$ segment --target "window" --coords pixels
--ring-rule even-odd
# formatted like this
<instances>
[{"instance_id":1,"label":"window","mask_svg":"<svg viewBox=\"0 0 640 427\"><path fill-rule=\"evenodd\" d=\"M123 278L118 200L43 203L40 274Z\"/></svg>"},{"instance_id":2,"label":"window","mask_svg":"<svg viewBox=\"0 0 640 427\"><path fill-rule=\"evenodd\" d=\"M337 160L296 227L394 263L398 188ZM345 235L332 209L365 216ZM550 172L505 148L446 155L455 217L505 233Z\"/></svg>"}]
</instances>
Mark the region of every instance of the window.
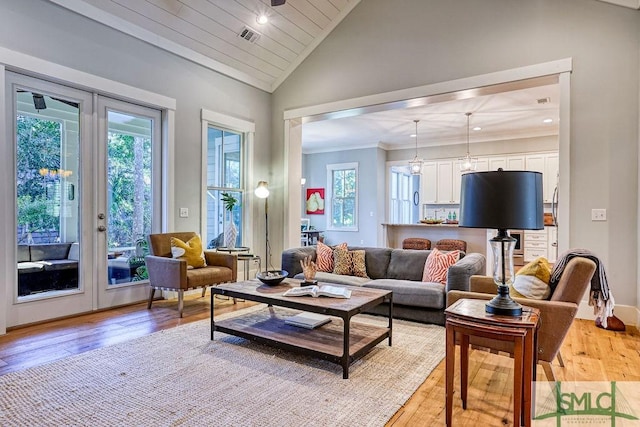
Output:
<instances>
[{"instance_id":1,"label":"window","mask_svg":"<svg viewBox=\"0 0 640 427\"><path fill-rule=\"evenodd\" d=\"M396 224L411 223L411 202L410 197L411 191L411 177L405 168L399 168L393 167L391 169L390 196L390 222Z\"/></svg>"},{"instance_id":2,"label":"window","mask_svg":"<svg viewBox=\"0 0 640 427\"><path fill-rule=\"evenodd\" d=\"M329 223L326 227L330 230L353 231L357 231L357 195L358 163L346 163L344 164L333 164L327 165L327 177L329 193Z\"/></svg>"},{"instance_id":3,"label":"window","mask_svg":"<svg viewBox=\"0 0 640 427\"><path fill-rule=\"evenodd\" d=\"M243 204L244 193L243 186L244 162L243 158L244 146L244 139L243 134L218 128L208 124L207 131L207 145L206 149L207 163L207 187L206 191L207 219L206 234L203 238L207 248L225 246L224 237L224 228L232 220L238 231L236 246L242 246L243 238ZM231 211L226 211L223 201L223 192L235 198L236 202Z\"/></svg>"}]
</instances>

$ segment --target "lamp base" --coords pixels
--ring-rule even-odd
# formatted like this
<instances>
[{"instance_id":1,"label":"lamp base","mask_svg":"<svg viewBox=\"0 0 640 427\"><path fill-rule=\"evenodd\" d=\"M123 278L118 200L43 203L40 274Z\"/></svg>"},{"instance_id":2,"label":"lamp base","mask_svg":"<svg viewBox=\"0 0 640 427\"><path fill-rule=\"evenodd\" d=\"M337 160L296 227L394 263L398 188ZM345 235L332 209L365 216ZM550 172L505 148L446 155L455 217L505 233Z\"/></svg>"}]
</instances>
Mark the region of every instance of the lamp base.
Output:
<instances>
[{"instance_id":1,"label":"lamp base","mask_svg":"<svg viewBox=\"0 0 640 427\"><path fill-rule=\"evenodd\" d=\"M522 306L510 298L509 293L509 287L506 285L498 285L498 294L490 301L485 306L485 311L491 314L509 316L518 316L522 315Z\"/></svg>"}]
</instances>

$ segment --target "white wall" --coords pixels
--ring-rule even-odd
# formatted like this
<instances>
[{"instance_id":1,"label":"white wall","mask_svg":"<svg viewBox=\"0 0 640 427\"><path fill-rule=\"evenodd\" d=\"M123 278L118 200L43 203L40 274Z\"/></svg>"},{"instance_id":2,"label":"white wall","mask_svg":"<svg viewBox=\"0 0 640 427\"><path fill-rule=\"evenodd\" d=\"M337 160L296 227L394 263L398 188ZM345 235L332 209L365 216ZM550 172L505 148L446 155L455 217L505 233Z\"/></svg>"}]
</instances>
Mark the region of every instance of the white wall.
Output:
<instances>
[{"instance_id":1,"label":"white wall","mask_svg":"<svg viewBox=\"0 0 640 427\"><path fill-rule=\"evenodd\" d=\"M327 181L327 164L358 162L358 231L327 231L327 222L330 218L328 200L325 201L325 215L307 215L302 210L302 216L310 219L311 224L318 230L325 230L325 243L333 245L346 242L351 246L378 246L378 236L370 231L379 229L384 217L385 150L377 148L370 148L366 149L348 150L338 152L329 152L303 155L303 170L307 181L303 190L306 198L306 188L326 188L325 195L328 195ZM379 195L382 194L382 210L380 206ZM379 193L379 188L383 188L383 192Z\"/></svg>"},{"instance_id":2,"label":"white wall","mask_svg":"<svg viewBox=\"0 0 640 427\"><path fill-rule=\"evenodd\" d=\"M169 213L174 219L174 230L200 230L201 179L201 131L200 110L205 109L254 122L256 130L253 154L261 162L254 162L254 176L258 179L268 179L270 158L271 117L270 94L236 81L145 43L43 0L0 0L0 47L8 49L168 97L176 100L175 121L175 158L169 159L175 171L175 192L171 196L176 210L180 207L188 207L190 214L188 218L179 218L176 211ZM264 248L264 234L258 234L253 244ZM0 295L6 295L5 288L14 285L10 283L0 283ZM3 166L9 167L12 160L2 157ZM0 318L4 318L4 304L0 304ZM0 90L0 104L6 105ZM246 183L251 189L256 183ZM0 320L0 334L4 325Z\"/></svg>"},{"instance_id":3,"label":"white wall","mask_svg":"<svg viewBox=\"0 0 640 427\"><path fill-rule=\"evenodd\" d=\"M637 306L637 264L638 146L639 100L640 12L592 0L543 0L520 2L509 0L405 0L398 2L383 0L368 0L360 3L321 45L301 65L273 95L273 170L283 169L283 114L286 110L442 82L568 58L573 58L573 71L571 79L570 222L570 246L591 249L604 261L612 289L619 305ZM591 208L607 208L608 222L590 222Z\"/></svg>"}]
</instances>

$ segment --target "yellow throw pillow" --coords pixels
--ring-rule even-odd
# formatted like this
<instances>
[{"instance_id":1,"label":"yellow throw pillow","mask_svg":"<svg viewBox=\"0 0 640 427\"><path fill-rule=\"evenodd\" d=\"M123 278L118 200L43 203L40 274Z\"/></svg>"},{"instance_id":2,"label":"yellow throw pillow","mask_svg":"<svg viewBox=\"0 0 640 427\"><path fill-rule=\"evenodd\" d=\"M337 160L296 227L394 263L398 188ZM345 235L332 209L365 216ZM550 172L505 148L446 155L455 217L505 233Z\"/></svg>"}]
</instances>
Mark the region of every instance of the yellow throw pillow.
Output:
<instances>
[{"instance_id":1,"label":"yellow throw pillow","mask_svg":"<svg viewBox=\"0 0 640 427\"><path fill-rule=\"evenodd\" d=\"M202 247L202 243L199 235L196 235L187 241L186 243L179 239L171 236L171 250L173 258L180 259L184 259L187 263L188 267L195 268L201 268L206 266L206 263Z\"/></svg>"},{"instance_id":2,"label":"yellow throw pillow","mask_svg":"<svg viewBox=\"0 0 640 427\"><path fill-rule=\"evenodd\" d=\"M552 267L544 257L539 257L522 267L517 273L513 283L510 287L510 295L513 297L518 297L541 300L547 299L552 291L549 284Z\"/></svg>"}]
</instances>

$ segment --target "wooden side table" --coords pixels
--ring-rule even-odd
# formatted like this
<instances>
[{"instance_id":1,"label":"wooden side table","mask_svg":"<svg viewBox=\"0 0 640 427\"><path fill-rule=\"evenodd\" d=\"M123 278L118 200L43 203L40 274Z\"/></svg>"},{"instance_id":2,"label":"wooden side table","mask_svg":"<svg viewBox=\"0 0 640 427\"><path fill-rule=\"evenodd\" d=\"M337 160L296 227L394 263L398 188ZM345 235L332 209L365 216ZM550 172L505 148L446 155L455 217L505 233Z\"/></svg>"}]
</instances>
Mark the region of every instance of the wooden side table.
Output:
<instances>
[{"instance_id":1,"label":"wooden side table","mask_svg":"<svg viewBox=\"0 0 640 427\"><path fill-rule=\"evenodd\" d=\"M459 338L460 350L460 374L462 407L466 410L467 402L468 370L468 357L469 337L473 336L514 342L514 426L519 426L522 420L525 426L530 426L532 417L532 384L536 370L537 356L537 330L539 322L539 309L523 307L523 314L519 316L503 316L486 313L485 308L486 300L460 299L445 310L446 322L446 426L452 426L453 382L454 376L456 333Z\"/></svg>"}]
</instances>

